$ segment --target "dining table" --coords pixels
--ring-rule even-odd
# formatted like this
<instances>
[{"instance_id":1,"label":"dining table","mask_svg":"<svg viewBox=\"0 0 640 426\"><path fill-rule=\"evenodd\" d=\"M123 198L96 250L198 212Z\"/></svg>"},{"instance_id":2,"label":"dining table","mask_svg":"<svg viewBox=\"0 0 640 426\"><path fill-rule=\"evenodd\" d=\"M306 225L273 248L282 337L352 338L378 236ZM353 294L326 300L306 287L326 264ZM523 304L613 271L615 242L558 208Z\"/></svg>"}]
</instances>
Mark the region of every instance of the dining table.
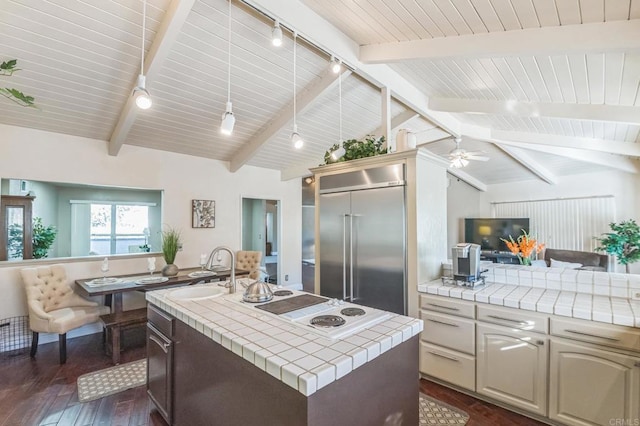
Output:
<instances>
[{"instance_id":1,"label":"dining table","mask_svg":"<svg viewBox=\"0 0 640 426\"><path fill-rule=\"evenodd\" d=\"M111 313L123 313L123 293L138 291L144 292L161 288L183 286L203 282L224 281L231 276L231 269L218 269L214 271L203 270L199 268L189 268L180 270L176 276L164 277L158 274L154 275L142 273L116 276L88 278L75 280L77 290L80 295L87 297L102 296L106 297L104 303L111 308ZM236 269L235 273L236 277L249 275L250 270Z\"/></svg>"}]
</instances>

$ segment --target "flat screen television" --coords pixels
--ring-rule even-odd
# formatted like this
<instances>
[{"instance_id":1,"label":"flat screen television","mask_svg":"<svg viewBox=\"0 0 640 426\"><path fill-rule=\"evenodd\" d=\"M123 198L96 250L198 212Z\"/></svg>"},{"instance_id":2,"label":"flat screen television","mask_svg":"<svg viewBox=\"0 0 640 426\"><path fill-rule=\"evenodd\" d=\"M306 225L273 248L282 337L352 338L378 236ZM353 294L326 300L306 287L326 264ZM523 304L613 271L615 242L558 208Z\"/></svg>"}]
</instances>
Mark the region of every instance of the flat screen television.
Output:
<instances>
[{"instance_id":1,"label":"flat screen television","mask_svg":"<svg viewBox=\"0 0 640 426\"><path fill-rule=\"evenodd\" d=\"M509 249L501 238L508 239L511 234L514 240L521 234L523 229L529 233L529 218L465 218L465 242L472 243L480 245L482 251L498 252L509 252Z\"/></svg>"}]
</instances>

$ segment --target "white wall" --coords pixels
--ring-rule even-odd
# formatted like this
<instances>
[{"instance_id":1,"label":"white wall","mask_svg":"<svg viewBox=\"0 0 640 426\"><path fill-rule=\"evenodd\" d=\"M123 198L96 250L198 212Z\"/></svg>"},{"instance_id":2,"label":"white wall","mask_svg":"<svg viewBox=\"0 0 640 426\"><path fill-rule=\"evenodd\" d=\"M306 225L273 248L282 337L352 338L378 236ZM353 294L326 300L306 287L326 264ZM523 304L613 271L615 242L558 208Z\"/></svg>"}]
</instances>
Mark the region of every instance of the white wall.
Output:
<instances>
[{"instance_id":1,"label":"white wall","mask_svg":"<svg viewBox=\"0 0 640 426\"><path fill-rule=\"evenodd\" d=\"M282 237L279 253L281 257L281 278L288 274L290 283L301 283L301 184L299 180L282 182L278 171L247 166L235 173L229 173L226 162L124 145L117 156L107 155L107 142L103 141L12 126L0 125L0 176L38 180L157 189L164 190L163 207L163 223L181 230L184 250L177 255L176 264L182 267L197 267L200 253L208 253L217 245L226 245L237 250L241 247L241 196L281 200L281 221L289 226L281 227ZM20 267L54 263L50 260L33 260L18 265L0 261L0 318L25 315L27 311L19 273ZM216 228L191 228L191 199L207 199L216 201ZM72 280L100 275L100 260L82 259L67 264L68 275ZM109 273L115 275L141 272L145 271L146 259L111 259ZM158 269L165 263L159 256Z\"/></svg>"},{"instance_id":2,"label":"white wall","mask_svg":"<svg viewBox=\"0 0 640 426\"><path fill-rule=\"evenodd\" d=\"M640 176L621 172L610 171L606 172L583 174L560 177L556 185L550 185L537 180L525 181L513 183L490 185L486 192L475 191L476 195L465 183L466 189L459 183L455 184L455 178L451 178L451 184L448 191L448 239L449 243L464 237L463 229L458 225L460 218L469 217L492 217L491 202L534 200L611 195L615 197L616 211L615 221L634 219L640 222L640 195L638 191L640 184ZM640 262L631 266L631 273L640 273ZM477 203L477 209L475 213L471 207Z\"/></svg>"}]
</instances>

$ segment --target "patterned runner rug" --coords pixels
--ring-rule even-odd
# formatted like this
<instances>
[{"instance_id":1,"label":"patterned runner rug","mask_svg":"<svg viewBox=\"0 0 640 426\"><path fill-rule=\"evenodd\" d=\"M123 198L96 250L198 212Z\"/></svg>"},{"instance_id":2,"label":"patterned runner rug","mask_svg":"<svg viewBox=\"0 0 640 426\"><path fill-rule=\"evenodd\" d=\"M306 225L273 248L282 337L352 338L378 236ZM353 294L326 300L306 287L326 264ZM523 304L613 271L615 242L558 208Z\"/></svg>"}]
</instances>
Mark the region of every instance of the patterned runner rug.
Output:
<instances>
[{"instance_id":1,"label":"patterned runner rug","mask_svg":"<svg viewBox=\"0 0 640 426\"><path fill-rule=\"evenodd\" d=\"M419 403L419 426L428 425L465 425L469 419L469 415L463 411L452 406L421 393Z\"/></svg>"},{"instance_id":2,"label":"patterned runner rug","mask_svg":"<svg viewBox=\"0 0 640 426\"><path fill-rule=\"evenodd\" d=\"M80 402L85 402L97 399L135 387L146 384L147 366L146 359L123 364L83 375L77 378L78 398Z\"/></svg>"}]
</instances>

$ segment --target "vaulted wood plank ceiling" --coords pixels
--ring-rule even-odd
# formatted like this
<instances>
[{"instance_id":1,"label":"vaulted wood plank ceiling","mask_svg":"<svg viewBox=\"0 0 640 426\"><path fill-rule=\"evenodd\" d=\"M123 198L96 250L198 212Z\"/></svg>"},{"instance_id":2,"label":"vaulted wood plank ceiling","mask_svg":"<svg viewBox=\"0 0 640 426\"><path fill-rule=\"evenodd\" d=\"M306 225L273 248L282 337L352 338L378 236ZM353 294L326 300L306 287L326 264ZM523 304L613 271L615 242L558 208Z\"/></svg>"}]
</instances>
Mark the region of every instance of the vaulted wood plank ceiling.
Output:
<instances>
[{"instance_id":1,"label":"vaulted wood plank ceiling","mask_svg":"<svg viewBox=\"0 0 640 426\"><path fill-rule=\"evenodd\" d=\"M147 85L155 103L149 111L132 111L130 97L140 66L142 1L133 0L6 0L0 3L0 60L18 58L21 71L2 79L2 86L15 87L36 98L38 109L26 108L4 101L0 122L109 141L112 156L133 145L228 161L232 171L246 164L282 170L283 179L302 175L321 162L325 150L340 139L337 77L327 73L332 53L350 66L342 77L342 139L359 138L381 129L381 87L389 87L394 98L390 109L398 127L410 128L427 150L445 156L454 146L452 140L439 140L448 133L462 137L464 149L485 151L491 160L472 163L462 171L484 185L532 179L553 183L558 176L601 170L620 170L636 174L640 128L640 0L259 0L231 1L231 98L237 120L233 135L227 138L218 132L227 97L228 2L221 0L148 0L145 45L151 68ZM298 127L307 144L299 152L291 146L293 83L293 42L290 30L299 31L296 85L299 103ZM281 48L270 46L272 19L279 19L286 31Z\"/></svg>"}]
</instances>

